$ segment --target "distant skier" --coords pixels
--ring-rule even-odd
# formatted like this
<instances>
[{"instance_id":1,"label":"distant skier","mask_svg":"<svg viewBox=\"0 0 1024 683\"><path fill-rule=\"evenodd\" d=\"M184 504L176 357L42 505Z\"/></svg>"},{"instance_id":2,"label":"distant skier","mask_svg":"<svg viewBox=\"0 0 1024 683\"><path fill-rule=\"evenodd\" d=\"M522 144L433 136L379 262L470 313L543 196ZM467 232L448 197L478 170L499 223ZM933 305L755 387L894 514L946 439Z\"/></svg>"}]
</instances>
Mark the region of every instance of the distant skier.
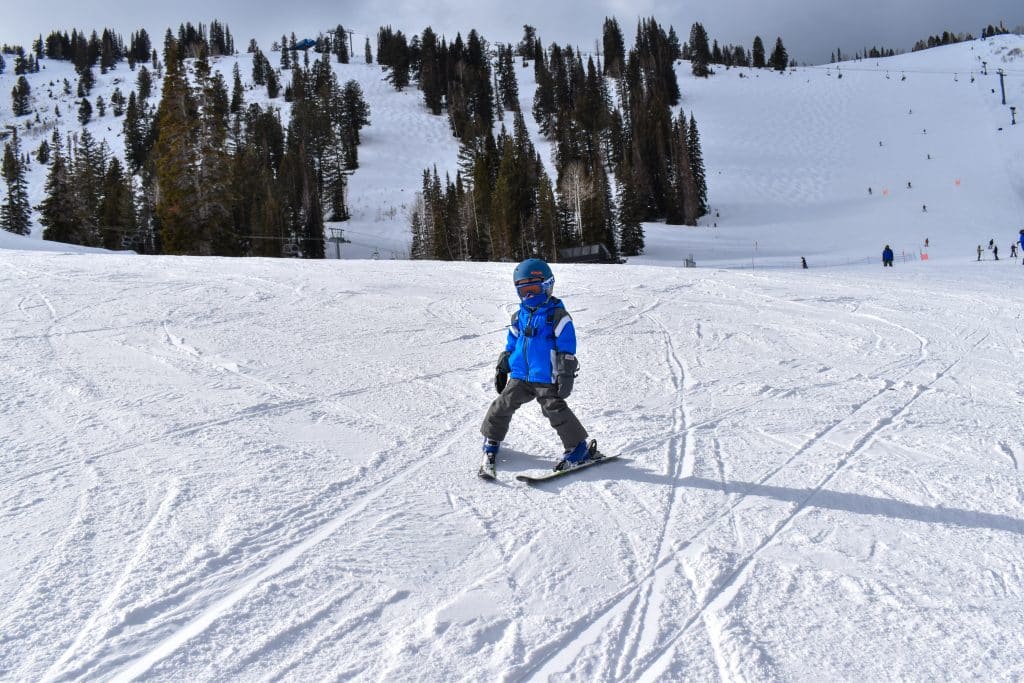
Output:
<instances>
[{"instance_id":1,"label":"distant skier","mask_svg":"<svg viewBox=\"0 0 1024 683\"><path fill-rule=\"evenodd\" d=\"M1019 233L1019 243L1021 247L1022 252L1024 252L1024 229L1021 229ZM1022 265L1024 265L1024 256L1022 256Z\"/></svg>"},{"instance_id":2,"label":"distant skier","mask_svg":"<svg viewBox=\"0 0 1024 683\"><path fill-rule=\"evenodd\" d=\"M912 189L912 186L910 181L908 181L907 184L907 189Z\"/></svg>"},{"instance_id":3,"label":"distant skier","mask_svg":"<svg viewBox=\"0 0 1024 683\"><path fill-rule=\"evenodd\" d=\"M549 265L540 258L523 260L514 270L513 279L521 304L511 320L504 350L499 356L495 376L495 388L500 395L491 403L482 425L484 461L480 472L493 476L496 456L509 428L512 416L523 405L536 399L544 415L558 434L564 447L563 459L554 467L556 471L578 466L590 457L586 430L565 402L571 393L578 368L576 356L576 337L572 320L561 300L552 296L554 277Z\"/></svg>"},{"instance_id":4,"label":"distant skier","mask_svg":"<svg viewBox=\"0 0 1024 683\"><path fill-rule=\"evenodd\" d=\"M993 250L994 260L997 261L999 260L998 253L998 247L997 245L993 245Z\"/></svg>"},{"instance_id":5,"label":"distant skier","mask_svg":"<svg viewBox=\"0 0 1024 683\"><path fill-rule=\"evenodd\" d=\"M884 246L883 253L882 252L883 267L893 267L894 254L892 250L888 244Z\"/></svg>"},{"instance_id":6,"label":"distant skier","mask_svg":"<svg viewBox=\"0 0 1024 683\"><path fill-rule=\"evenodd\" d=\"M805 257L801 257L801 264L803 269L808 269L808 265Z\"/></svg>"},{"instance_id":7,"label":"distant skier","mask_svg":"<svg viewBox=\"0 0 1024 683\"><path fill-rule=\"evenodd\" d=\"M927 212L927 208L926 205L922 205L922 212Z\"/></svg>"},{"instance_id":8,"label":"distant skier","mask_svg":"<svg viewBox=\"0 0 1024 683\"><path fill-rule=\"evenodd\" d=\"M1014 259L1017 255L1017 242L1012 242L1011 245L1010 257Z\"/></svg>"},{"instance_id":9,"label":"distant skier","mask_svg":"<svg viewBox=\"0 0 1024 683\"><path fill-rule=\"evenodd\" d=\"M979 261L982 259L983 247L979 244L977 248L977 261L981 262Z\"/></svg>"},{"instance_id":10,"label":"distant skier","mask_svg":"<svg viewBox=\"0 0 1024 683\"><path fill-rule=\"evenodd\" d=\"M927 237L924 242L925 249L929 247L929 240Z\"/></svg>"},{"instance_id":11,"label":"distant skier","mask_svg":"<svg viewBox=\"0 0 1024 683\"><path fill-rule=\"evenodd\" d=\"M869 185L868 190L868 192L869 196L873 194L872 189Z\"/></svg>"}]
</instances>

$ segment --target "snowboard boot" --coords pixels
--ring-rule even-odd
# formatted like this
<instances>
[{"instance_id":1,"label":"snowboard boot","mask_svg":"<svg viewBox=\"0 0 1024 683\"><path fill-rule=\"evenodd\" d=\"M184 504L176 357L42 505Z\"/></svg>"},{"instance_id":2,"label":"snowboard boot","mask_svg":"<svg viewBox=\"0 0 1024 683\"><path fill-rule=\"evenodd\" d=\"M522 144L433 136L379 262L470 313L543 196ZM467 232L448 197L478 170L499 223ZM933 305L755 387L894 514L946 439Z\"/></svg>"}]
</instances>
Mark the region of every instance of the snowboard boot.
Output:
<instances>
[{"instance_id":1,"label":"snowboard boot","mask_svg":"<svg viewBox=\"0 0 1024 683\"><path fill-rule=\"evenodd\" d=\"M585 440L578 443L574 449L566 451L563 455L563 459L556 464L554 468L555 471L561 471L574 468L580 465L591 457L592 445L596 447L596 442L589 443Z\"/></svg>"}]
</instances>

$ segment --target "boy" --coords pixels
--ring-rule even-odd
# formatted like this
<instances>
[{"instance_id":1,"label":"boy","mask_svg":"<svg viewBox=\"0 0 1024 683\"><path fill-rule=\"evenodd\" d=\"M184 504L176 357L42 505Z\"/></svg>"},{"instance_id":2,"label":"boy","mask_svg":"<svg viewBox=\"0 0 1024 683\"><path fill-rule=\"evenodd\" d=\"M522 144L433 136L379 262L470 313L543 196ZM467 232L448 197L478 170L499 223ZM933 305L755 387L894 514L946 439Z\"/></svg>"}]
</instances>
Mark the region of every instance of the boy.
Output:
<instances>
[{"instance_id":1,"label":"boy","mask_svg":"<svg viewBox=\"0 0 1024 683\"><path fill-rule=\"evenodd\" d=\"M578 370L575 333L571 318L560 300L552 296L554 278L548 263L533 257L522 262L514 270L513 279L521 304L509 327L505 349L499 357L495 375L495 387L500 395L490 406L482 424L484 462L481 467L481 475L494 477L495 461L502 440L506 436L512 416L519 407L535 399L564 445L563 459L554 467L556 471L576 467L590 457L586 431L566 403Z\"/></svg>"}]
</instances>

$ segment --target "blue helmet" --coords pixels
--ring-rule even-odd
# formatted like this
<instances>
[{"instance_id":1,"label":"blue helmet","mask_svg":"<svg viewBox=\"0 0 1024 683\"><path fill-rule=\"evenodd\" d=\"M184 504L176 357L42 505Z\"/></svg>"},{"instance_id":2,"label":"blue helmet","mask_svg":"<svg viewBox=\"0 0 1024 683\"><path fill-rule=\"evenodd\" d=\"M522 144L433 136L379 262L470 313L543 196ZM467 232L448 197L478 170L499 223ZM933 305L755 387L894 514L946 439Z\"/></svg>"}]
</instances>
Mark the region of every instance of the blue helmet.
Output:
<instances>
[{"instance_id":1,"label":"blue helmet","mask_svg":"<svg viewBox=\"0 0 1024 683\"><path fill-rule=\"evenodd\" d=\"M513 276L514 283L518 283L525 280L545 280L552 277L553 274L548 264L540 258L531 258L521 262L515 269Z\"/></svg>"},{"instance_id":2,"label":"blue helmet","mask_svg":"<svg viewBox=\"0 0 1024 683\"><path fill-rule=\"evenodd\" d=\"M550 297L554 283L554 276L548 264L540 258L532 258L523 261L514 269L513 280L521 299L527 301Z\"/></svg>"}]
</instances>

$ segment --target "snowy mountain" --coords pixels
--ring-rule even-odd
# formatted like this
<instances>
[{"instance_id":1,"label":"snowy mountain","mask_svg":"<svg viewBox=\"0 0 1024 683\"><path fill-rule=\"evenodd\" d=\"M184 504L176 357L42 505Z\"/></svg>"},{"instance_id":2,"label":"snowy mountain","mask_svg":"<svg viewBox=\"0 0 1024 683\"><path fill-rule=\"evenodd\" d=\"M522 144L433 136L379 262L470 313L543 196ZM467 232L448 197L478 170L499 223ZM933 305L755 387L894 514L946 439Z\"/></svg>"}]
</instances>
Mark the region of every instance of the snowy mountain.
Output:
<instances>
[{"instance_id":1,"label":"snowy mountain","mask_svg":"<svg viewBox=\"0 0 1024 683\"><path fill-rule=\"evenodd\" d=\"M1010 125L1009 105L1024 101L1024 38L1009 34L890 58L793 69L784 73L742 68L723 70L710 79L693 78L685 61L676 68L684 98L679 108L695 115L701 129L712 212L702 220L702 230L647 225L648 250L638 263L678 263L691 252L699 264L742 265L752 260L794 267L802 255L813 265L841 264L877 256L886 242L900 254L916 257L927 237L932 258L970 259L977 245L997 238L1005 252L1020 226L1024 205L1024 128ZM340 81L357 80L371 109L371 125L364 130L359 169L350 180L351 221L341 224L352 244L343 246L342 258L408 258L410 240L409 224L413 197L421 187L423 169L434 167L455 177L458 146L445 117L430 116L415 88L395 92L379 65L334 64ZM65 132L77 130L77 98L62 93L62 80L77 81L70 63L43 60L44 70L28 76L41 123L21 132L25 151L34 150L55 125ZM286 117L289 105L280 98L268 101L265 89L253 86L250 54L215 59L212 65L229 79L237 61L247 87L246 101L279 106ZM122 120L108 114L87 124L92 135L123 155ZM134 75L123 62L118 69L98 76L93 95L109 100L115 86L126 92L134 86ZM523 112L530 111L536 86L532 68L516 66ZM32 205L42 200L46 167L34 162L29 181ZM0 98L0 122L23 126L30 117L13 118L10 99ZM538 151L550 162L550 146L527 115ZM0 93L10 92L16 80L10 68L0 78ZM997 69L1004 70L1007 105L1003 105ZM55 105L63 111L61 120L53 115Z\"/></svg>"},{"instance_id":2,"label":"snowy mountain","mask_svg":"<svg viewBox=\"0 0 1024 683\"><path fill-rule=\"evenodd\" d=\"M698 81L679 65L684 107L701 125L713 212L696 229L648 225L647 254L622 266L554 265L557 291L574 317L582 369L569 403L614 462L530 489L513 475L551 467L562 448L535 404L518 412L498 460L499 482L477 479L481 420L493 395L492 372L514 304L510 264L391 261L408 249L407 206L427 164L454 171L456 150L445 120L425 114L416 91L393 92L376 66L337 66L340 77L359 79L372 109L351 191L353 215L343 261L158 257L94 253L0 233L0 642L0 680L888 680L1016 680L1024 676L1024 520L1021 262L1005 258L1021 220L1023 126L1010 126L994 69L1005 70L1008 103L1022 102L1021 38L1010 36L881 60L774 73L732 70ZM37 102L64 76L49 62L31 86ZM88 125L116 150L119 124L109 116ZM1004 259L976 262L976 245L997 239ZM897 249L896 268L882 270L878 261L885 242ZM663 268L693 253L697 269ZM520 93L528 99L532 71L520 70ZM33 164L34 203L46 172ZM98 75L102 89L128 73ZM928 237L930 260L916 260ZM215 65L229 75L235 57Z\"/></svg>"}]
</instances>

